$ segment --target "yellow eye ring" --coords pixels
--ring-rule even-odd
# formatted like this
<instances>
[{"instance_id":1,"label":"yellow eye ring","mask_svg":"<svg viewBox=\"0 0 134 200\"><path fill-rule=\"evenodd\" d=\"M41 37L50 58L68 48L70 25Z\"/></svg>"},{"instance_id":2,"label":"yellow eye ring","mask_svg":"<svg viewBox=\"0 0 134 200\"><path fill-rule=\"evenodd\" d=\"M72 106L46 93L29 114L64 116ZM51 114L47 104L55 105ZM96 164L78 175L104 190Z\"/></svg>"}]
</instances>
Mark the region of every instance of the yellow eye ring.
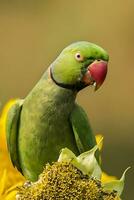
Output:
<instances>
[{"instance_id":1,"label":"yellow eye ring","mask_svg":"<svg viewBox=\"0 0 134 200\"><path fill-rule=\"evenodd\" d=\"M75 59L78 61L83 61L84 59L84 58L79 52L75 54Z\"/></svg>"}]
</instances>

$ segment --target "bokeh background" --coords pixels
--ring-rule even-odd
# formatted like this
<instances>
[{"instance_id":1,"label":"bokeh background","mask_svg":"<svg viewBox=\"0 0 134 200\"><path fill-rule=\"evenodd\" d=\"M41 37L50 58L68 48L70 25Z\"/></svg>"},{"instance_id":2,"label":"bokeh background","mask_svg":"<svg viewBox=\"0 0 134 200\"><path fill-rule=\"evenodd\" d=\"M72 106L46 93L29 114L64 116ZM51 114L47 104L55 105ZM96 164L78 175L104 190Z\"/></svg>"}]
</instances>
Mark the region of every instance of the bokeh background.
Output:
<instances>
[{"instance_id":1,"label":"bokeh background","mask_svg":"<svg viewBox=\"0 0 134 200\"><path fill-rule=\"evenodd\" d=\"M60 0L35 0L14 0L10 1L6 0L0 0L0 105L0 110L9 99L19 97L24 98L33 87L39 79L44 71L57 56L64 47L73 42L81 40L85 40L93 42L103 47L109 52L110 58L109 69L107 79L101 88L96 92L89 88L87 88L80 92L77 100L86 110L95 133L102 133L104 136L103 165L103 169L110 174L120 177L125 168L131 165L132 169L128 173L126 179L126 185L123 197L124 200L133 200L134 190L134 60L134 0L120 0L114 1L100 0L70 0L66 1Z\"/></svg>"}]
</instances>

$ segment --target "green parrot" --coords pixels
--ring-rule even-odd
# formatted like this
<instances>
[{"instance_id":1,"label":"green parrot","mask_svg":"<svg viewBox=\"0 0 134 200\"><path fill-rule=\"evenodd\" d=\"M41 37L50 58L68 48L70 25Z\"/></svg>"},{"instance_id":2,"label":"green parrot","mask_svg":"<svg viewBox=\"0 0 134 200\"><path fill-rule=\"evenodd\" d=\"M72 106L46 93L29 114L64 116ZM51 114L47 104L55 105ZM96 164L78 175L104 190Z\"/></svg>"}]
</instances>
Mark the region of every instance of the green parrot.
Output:
<instances>
[{"instance_id":1,"label":"green parrot","mask_svg":"<svg viewBox=\"0 0 134 200\"><path fill-rule=\"evenodd\" d=\"M57 160L61 149L67 147L77 155L90 149L95 146L96 142L95 137L91 129L88 118L84 110L75 101L78 92L82 89L88 86L94 85L96 91L102 84L107 74L107 65L109 57L106 51L102 48L92 43L81 41L72 44L65 48L56 59L49 67L35 86L24 100L17 100L15 104L10 109L7 116L6 126L7 144L11 159L13 164L25 177L31 181L35 181L38 179L38 175L42 172L45 164Z\"/></svg>"}]
</instances>

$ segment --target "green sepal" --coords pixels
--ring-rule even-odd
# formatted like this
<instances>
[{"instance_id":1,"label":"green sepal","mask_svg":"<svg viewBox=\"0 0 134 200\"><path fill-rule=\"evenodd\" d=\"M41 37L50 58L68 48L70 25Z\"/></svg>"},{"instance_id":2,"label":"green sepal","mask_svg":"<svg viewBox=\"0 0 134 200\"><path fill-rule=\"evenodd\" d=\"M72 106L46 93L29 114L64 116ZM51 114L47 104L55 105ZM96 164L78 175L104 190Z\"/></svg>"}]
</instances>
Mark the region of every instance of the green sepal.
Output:
<instances>
[{"instance_id":1,"label":"green sepal","mask_svg":"<svg viewBox=\"0 0 134 200\"><path fill-rule=\"evenodd\" d=\"M117 191L117 192L120 197L122 193L124 188L125 178L126 173L130 168L129 166L124 172L121 178L119 179L121 180L115 180L108 182L104 184L103 183L103 188L108 191L110 191L110 192L114 190Z\"/></svg>"},{"instance_id":2,"label":"green sepal","mask_svg":"<svg viewBox=\"0 0 134 200\"><path fill-rule=\"evenodd\" d=\"M85 175L91 176L96 178L99 179L101 178L102 172L100 167L96 159L95 154L96 150L98 149L98 145L96 145L89 151L85 152L81 154L77 157L75 155L72 151L67 148L62 149L59 157L58 162L70 162ZM101 140L99 144L103 143L102 142L102 140Z\"/></svg>"},{"instance_id":3,"label":"green sepal","mask_svg":"<svg viewBox=\"0 0 134 200\"><path fill-rule=\"evenodd\" d=\"M58 162L70 162L77 159L77 158L73 152L67 148L63 148L61 151L60 156L59 154Z\"/></svg>"}]
</instances>

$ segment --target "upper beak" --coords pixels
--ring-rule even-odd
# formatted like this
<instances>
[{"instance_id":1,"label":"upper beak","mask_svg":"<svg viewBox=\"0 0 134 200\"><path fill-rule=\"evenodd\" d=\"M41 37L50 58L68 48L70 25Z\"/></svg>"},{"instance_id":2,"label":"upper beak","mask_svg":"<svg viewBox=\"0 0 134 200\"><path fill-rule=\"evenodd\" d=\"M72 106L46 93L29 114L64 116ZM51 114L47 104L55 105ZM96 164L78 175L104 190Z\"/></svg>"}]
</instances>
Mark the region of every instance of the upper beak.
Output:
<instances>
[{"instance_id":1,"label":"upper beak","mask_svg":"<svg viewBox=\"0 0 134 200\"><path fill-rule=\"evenodd\" d=\"M86 84L91 85L95 84L93 85L95 85L95 90L96 90L101 86L104 81L106 77L107 71L107 67L108 63L106 61L100 60L95 60L94 62L89 65L86 73L83 78L83 80Z\"/></svg>"}]
</instances>

